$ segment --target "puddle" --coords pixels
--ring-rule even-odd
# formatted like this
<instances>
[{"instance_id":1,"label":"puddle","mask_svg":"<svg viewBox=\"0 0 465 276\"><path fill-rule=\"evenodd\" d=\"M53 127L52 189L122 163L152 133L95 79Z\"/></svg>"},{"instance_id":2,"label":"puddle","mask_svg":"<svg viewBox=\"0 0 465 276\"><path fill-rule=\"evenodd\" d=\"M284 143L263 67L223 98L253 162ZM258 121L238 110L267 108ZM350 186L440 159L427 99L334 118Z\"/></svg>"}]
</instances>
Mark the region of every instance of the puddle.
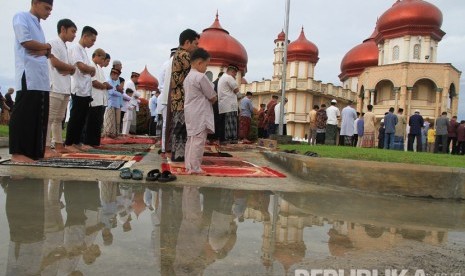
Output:
<instances>
[{"instance_id":1,"label":"puddle","mask_svg":"<svg viewBox=\"0 0 465 276\"><path fill-rule=\"evenodd\" d=\"M115 183L25 179L2 179L3 192L0 190L0 248L0 273L7 275L223 275L285 275L301 262L368 252L385 252L408 243L438 246L453 244L465 246L464 203L422 200L371 197L358 194L276 193L269 191L252 191L189 187L175 186L135 186Z\"/></svg>"}]
</instances>

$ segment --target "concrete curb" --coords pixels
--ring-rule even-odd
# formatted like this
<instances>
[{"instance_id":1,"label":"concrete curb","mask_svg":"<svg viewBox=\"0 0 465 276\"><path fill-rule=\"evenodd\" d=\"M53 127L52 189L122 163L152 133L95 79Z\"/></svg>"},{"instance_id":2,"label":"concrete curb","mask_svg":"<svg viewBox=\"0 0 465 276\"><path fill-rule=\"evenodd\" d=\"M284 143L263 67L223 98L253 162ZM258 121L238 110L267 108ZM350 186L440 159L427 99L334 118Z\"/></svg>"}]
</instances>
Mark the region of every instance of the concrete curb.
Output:
<instances>
[{"instance_id":1,"label":"concrete curb","mask_svg":"<svg viewBox=\"0 0 465 276\"><path fill-rule=\"evenodd\" d=\"M9 147L9 138L7 137L0 137L0 148L5 148Z\"/></svg>"},{"instance_id":2,"label":"concrete curb","mask_svg":"<svg viewBox=\"0 0 465 276\"><path fill-rule=\"evenodd\" d=\"M290 172L295 176L311 181L320 185L327 185L344 187L372 193L419 197L431 197L439 199L465 199L465 169L459 168L406 164L379 162L308 157L301 155L278 152L263 152L265 158Z\"/></svg>"}]
</instances>

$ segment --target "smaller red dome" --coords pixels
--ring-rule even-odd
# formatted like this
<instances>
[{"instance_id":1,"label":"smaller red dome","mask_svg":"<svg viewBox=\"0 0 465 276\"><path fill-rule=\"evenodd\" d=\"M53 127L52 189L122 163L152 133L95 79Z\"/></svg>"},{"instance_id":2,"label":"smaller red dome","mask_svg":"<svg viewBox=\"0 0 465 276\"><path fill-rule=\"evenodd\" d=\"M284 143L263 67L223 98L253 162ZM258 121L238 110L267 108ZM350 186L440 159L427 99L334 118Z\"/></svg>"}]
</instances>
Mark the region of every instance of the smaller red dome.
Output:
<instances>
[{"instance_id":1,"label":"smaller red dome","mask_svg":"<svg viewBox=\"0 0 465 276\"><path fill-rule=\"evenodd\" d=\"M428 35L439 41L440 41L445 34L441 29L443 18L442 12L434 5L428 2L421 0L398 0L393 6L381 15L378 22L378 29L380 33L376 39L379 42L387 38L394 38L409 35Z\"/></svg>"},{"instance_id":2,"label":"smaller red dome","mask_svg":"<svg viewBox=\"0 0 465 276\"><path fill-rule=\"evenodd\" d=\"M285 41L285 34L283 30L278 34L277 39L274 40L275 43L279 41Z\"/></svg>"},{"instance_id":3,"label":"smaller red dome","mask_svg":"<svg viewBox=\"0 0 465 276\"><path fill-rule=\"evenodd\" d=\"M147 66L145 66L145 69L141 72L139 77L138 80L138 87L139 89L143 89L149 91L154 91L158 90L158 85L159 83L157 79L151 74L149 72L147 69Z\"/></svg>"},{"instance_id":4,"label":"smaller red dome","mask_svg":"<svg viewBox=\"0 0 465 276\"><path fill-rule=\"evenodd\" d=\"M359 76L366 68L378 65L378 60L379 56L378 51L378 47L375 41L375 37L379 34L376 28L372 35L367 39L363 41L363 43L356 46L346 53L341 62L341 73L339 76L340 80L343 81L350 77Z\"/></svg>"},{"instance_id":5,"label":"smaller red dome","mask_svg":"<svg viewBox=\"0 0 465 276\"><path fill-rule=\"evenodd\" d=\"M297 61L308 61L312 63L317 63L319 59L318 55L319 51L316 45L308 40L305 35L303 27L300 34L300 35L297 39L288 45L288 49L287 54L288 62Z\"/></svg>"}]
</instances>

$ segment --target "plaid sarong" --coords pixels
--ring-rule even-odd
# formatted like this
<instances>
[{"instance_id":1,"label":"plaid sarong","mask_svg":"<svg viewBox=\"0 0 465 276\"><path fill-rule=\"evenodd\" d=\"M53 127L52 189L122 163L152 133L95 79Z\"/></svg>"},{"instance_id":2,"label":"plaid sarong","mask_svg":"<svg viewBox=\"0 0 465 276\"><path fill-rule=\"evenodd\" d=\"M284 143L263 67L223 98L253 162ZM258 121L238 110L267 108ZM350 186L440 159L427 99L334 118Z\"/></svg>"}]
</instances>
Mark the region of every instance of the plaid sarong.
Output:
<instances>
[{"instance_id":1,"label":"plaid sarong","mask_svg":"<svg viewBox=\"0 0 465 276\"><path fill-rule=\"evenodd\" d=\"M238 118L238 112L227 112L229 113L225 113L225 140L236 141L238 140L237 134L238 130L238 126L237 122Z\"/></svg>"}]
</instances>

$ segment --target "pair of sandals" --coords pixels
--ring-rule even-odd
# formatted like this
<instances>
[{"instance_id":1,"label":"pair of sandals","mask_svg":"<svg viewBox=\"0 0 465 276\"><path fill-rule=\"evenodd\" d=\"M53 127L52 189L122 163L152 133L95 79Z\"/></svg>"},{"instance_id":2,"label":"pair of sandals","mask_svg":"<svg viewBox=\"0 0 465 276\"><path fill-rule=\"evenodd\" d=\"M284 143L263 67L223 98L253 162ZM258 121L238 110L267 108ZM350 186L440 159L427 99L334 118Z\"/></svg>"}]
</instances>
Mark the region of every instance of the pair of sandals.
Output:
<instances>
[{"instance_id":1,"label":"pair of sandals","mask_svg":"<svg viewBox=\"0 0 465 276\"><path fill-rule=\"evenodd\" d=\"M135 169L131 171L129 168L124 168L120 170L120 178L125 179L142 180L144 172L138 169Z\"/></svg>"},{"instance_id":2,"label":"pair of sandals","mask_svg":"<svg viewBox=\"0 0 465 276\"><path fill-rule=\"evenodd\" d=\"M171 171L166 170L162 172L159 171L161 170L155 169L148 172L146 177L146 181L154 181L165 182L169 182L173 181L177 179L177 177L170 172Z\"/></svg>"}]
</instances>

